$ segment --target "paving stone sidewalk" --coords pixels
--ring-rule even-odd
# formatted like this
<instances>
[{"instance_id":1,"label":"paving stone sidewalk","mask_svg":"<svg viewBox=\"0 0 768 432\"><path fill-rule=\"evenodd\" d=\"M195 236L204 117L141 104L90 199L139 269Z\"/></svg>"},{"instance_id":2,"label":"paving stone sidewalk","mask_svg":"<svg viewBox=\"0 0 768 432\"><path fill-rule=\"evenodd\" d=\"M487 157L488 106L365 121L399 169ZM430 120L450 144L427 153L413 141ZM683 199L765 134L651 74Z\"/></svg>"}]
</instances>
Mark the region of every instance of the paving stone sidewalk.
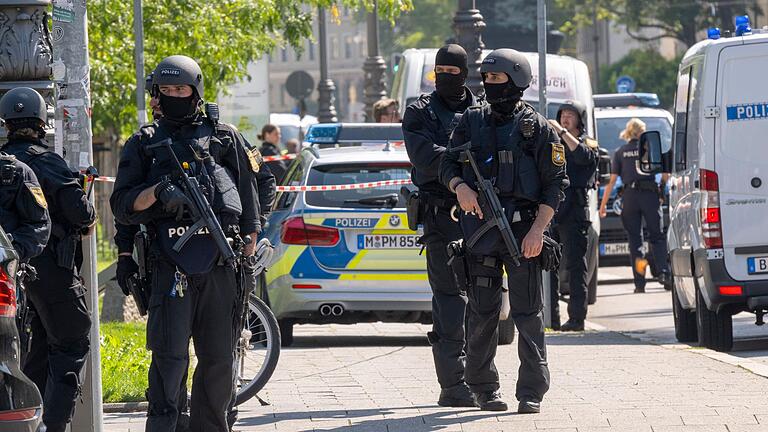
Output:
<instances>
[{"instance_id":1,"label":"paving stone sidewalk","mask_svg":"<svg viewBox=\"0 0 768 432\"><path fill-rule=\"evenodd\" d=\"M297 326L295 347L284 350L274 377L260 395L270 405L262 406L255 399L242 406L237 431L355 431L359 432L492 431L510 432L540 430L555 432L671 432L676 431L768 432L768 380L744 370L700 355L695 349L677 349L647 344L613 332L589 332L582 334L550 333L547 338L552 385L543 403L543 413L535 415L519 415L513 412L488 413L473 409L447 409L436 406L439 390L434 374L430 349L424 335L429 327L413 324L361 324L353 326ZM502 389L511 407L515 408L514 389L518 366L516 344L499 348L497 366L502 376ZM109 432L138 432L144 430L144 413L105 414L105 430Z\"/></svg>"}]
</instances>

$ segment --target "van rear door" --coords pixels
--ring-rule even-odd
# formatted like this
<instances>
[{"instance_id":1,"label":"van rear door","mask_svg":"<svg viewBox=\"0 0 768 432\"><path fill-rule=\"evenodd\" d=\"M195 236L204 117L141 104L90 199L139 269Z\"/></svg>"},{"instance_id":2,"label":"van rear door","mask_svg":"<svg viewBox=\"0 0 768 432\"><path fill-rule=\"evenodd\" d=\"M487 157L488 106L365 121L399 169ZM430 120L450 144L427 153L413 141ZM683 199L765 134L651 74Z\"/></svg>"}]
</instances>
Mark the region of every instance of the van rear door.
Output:
<instances>
[{"instance_id":1,"label":"van rear door","mask_svg":"<svg viewBox=\"0 0 768 432\"><path fill-rule=\"evenodd\" d=\"M719 200L726 271L736 280L746 280L768 278L768 218L764 216L768 211L768 110L768 88L765 84L765 75L768 70L768 42L724 47L718 61L717 103L721 111L715 127L715 154L714 163L719 183Z\"/></svg>"}]
</instances>

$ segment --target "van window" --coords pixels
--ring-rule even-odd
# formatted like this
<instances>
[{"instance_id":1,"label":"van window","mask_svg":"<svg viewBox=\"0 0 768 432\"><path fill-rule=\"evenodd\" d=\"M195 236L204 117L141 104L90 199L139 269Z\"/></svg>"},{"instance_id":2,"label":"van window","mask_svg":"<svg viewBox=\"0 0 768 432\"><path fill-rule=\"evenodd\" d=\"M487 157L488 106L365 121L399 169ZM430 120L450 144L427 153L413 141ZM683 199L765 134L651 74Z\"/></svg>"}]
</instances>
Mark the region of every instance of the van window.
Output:
<instances>
[{"instance_id":1,"label":"van window","mask_svg":"<svg viewBox=\"0 0 768 432\"><path fill-rule=\"evenodd\" d=\"M702 64L694 64L691 69L689 87L687 124L686 145L686 161L694 161L698 159L698 146L699 142L698 135L700 131L700 118L699 114L702 109L702 84L701 80Z\"/></svg>"},{"instance_id":2,"label":"van window","mask_svg":"<svg viewBox=\"0 0 768 432\"><path fill-rule=\"evenodd\" d=\"M688 106L688 100L690 84L690 78L691 68L688 68L682 72L678 78L678 82L675 101L675 124L674 147L673 156L674 154L674 171L685 171L686 155L687 123Z\"/></svg>"},{"instance_id":3,"label":"van window","mask_svg":"<svg viewBox=\"0 0 768 432\"><path fill-rule=\"evenodd\" d=\"M597 139L600 147L606 149L611 155L627 142L619 138L620 133L625 129L627 122L633 117L615 117L613 118L603 118L597 119ZM662 141L662 150L668 150L671 148L672 134L672 126L667 117L637 117L646 124L646 130L660 132Z\"/></svg>"}]
</instances>

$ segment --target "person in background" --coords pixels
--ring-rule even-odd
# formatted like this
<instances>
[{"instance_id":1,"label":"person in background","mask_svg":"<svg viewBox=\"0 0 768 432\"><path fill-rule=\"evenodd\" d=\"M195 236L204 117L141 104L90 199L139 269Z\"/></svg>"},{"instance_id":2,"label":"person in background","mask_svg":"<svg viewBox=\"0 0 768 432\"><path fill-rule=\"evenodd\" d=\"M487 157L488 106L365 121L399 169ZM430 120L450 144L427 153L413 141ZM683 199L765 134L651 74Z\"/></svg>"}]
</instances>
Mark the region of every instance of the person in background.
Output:
<instances>
[{"instance_id":1,"label":"person in background","mask_svg":"<svg viewBox=\"0 0 768 432\"><path fill-rule=\"evenodd\" d=\"M385 98L374 103L373 110L374 119L376 123L401 123L401 118L399 112L399 104L395 99Z\"/></svg>"},{"instance_id":2,"label":"person in background","mask_svg":"<svg viewBox=\"0 0 768 432\"><path fill-rule=\"evenodd\" d=\"M259 149L260 154L265 157L272 156L281 156L282 154L280 150L281 134L280 129L278 126L271 124L265 124L262 129L261 134L258 135L258 139L262 141L262 145ZM274 176L277 184L281 184L287 169L286 161L280 160L265 162L270 171Z\"/></svg>"},{"instance_id":3,"label":"person in background","mask_svg":"<svg viewBox=\"0 0 768 432\"><path fill-rule=\"evenodd\" d=\"M659 281L663 284L669 283L671 276L667 262L667 253L666 240L663 232L660 194L661 186L657 184L654 175L640 174L636 168L639 155L639 138L646 129L645 123L639 119L631 118L619 137L628 143L618 149L613 156L611 179L604 192L600 208L600 216L605 218L607 202L618 177L622 177L625 188L623 196L623 209L621 215L622 224L628 236L635 288L635 293L645 293L645 273L648 263L647 257L643 250L643 236L642 229L644 220L649 236L649 241L654 260L659 269ZM666 181L668 174L662 174L662 186Z\"/></svg>"},{"instance_id":4,"label":"person in background","mask_svg":"<svg viewBox=\"0 0 768 432\"><path fill-rule=\"evenodd\" d=\"M301 146L299 140L294 138L290 139L286 142L286 154L298 154L300 150Z\"/></svg>"}]
</instances>

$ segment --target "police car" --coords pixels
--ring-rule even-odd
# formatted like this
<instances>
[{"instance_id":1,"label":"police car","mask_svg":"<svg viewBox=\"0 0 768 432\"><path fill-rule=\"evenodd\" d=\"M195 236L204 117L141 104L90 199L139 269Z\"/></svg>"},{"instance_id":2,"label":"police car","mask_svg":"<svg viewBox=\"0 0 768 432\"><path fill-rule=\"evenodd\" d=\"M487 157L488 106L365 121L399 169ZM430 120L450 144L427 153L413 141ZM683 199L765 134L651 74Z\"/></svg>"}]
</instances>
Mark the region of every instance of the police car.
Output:
<instances>
[{"instance_id":1,"label":"police car","mask_svg":"<svg viewBox=\"0 0 768 432\"><path fill-rule=\"evenodd\" d=\"M401 187L409 183L411 166L403 142L402 130L400 124L317 124L309 128L304 149L287 171L284 185L317 187L322 190L279 193L264 234L277 247L264 283L266 288L262 294L279 320L283 345L291 345L294 324L351 323L375 321L394 322L431 322L431 292L427 279L425 258L420 255L421 245L416 241L422 233L409 230ZM372 187L340 190L334 186L388 181L391 183Z\"/></svg>"},{"instance_id":2,"label":"police car","mask_svg":"<svg viewBox=\"0 0 768 432\"><path fill-rule=\"evenodd\" d=\"M630 119L637 118L645 122L648 130L659 131L665 146L669 147L672 140L672 130L673 118L669 111L662 109L657 95L646 93L628 93L624 94L602 94L594 96L597 137L601 148L611 156L625 143L619 136ZM607 206L607 216L602 220L599 244L600 266L625 266L630 264L628 239L620 218L621 200L617 200L622 184L622 180L619 176ZM669 212L666 203L662 206L664 221L663 226L667 226ZM650 260L651 273L657 275L657 266ZM601 200L606 182L602 182L598 195ZM648 250L648 244L646 240L644 249ZM644 231L644 238L648 238L648 234Z\"/></svg>"},{"instance_id":3,"label":"police car","mask_svg":"<svg viewBox=\"0 0 768 432\"><path fill-rule=\"evenodd\" d=\"M768 210L768 164L764 142L768 133L768 86L763 85L768 67L768 29L751 31L747 16L736 17L735 37L721 37L719 29L710 29L709 38L694 45L686 53L679 68L675 108L675 133L672 148L666 148L658 133L648 131L641 140L641 160L648 161L640 167L646 172L671 172L670 187L671 222L668 233L668 243L674 280L673 307L677 340L686 342L698 340L700 345L722 351L729 351L733 345L732 315L744 311L756 314L756 324L762 324L764 314L768 308L768 219L764 216Z\"/></svg>"}]
</instances>

